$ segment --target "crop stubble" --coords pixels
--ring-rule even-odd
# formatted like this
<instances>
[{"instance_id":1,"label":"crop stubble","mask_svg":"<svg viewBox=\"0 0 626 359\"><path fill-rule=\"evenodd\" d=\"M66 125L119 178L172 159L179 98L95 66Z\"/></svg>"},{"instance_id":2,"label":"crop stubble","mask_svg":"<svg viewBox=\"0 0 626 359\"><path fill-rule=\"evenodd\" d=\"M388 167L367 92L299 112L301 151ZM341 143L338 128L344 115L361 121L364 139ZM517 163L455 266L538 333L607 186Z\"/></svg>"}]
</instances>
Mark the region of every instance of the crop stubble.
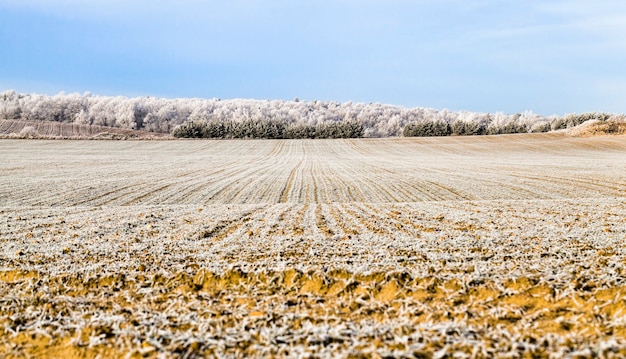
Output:
<instances>
[{"instance_id":1,"label":"crop stubble","mask_svg":"<svg viewBox=\"0 0 626 359\"><path fill-rule=\"evenodd\" d=\"M626 218L626 142L623 137L572 138L559 134L528 135L412 139L273 141L0 141L0 351L8 357L37 356L153 356L157 355L282 356L362 356L455 357L626 355L626 285L624 281Z\"/></svg>"}]
</instances>

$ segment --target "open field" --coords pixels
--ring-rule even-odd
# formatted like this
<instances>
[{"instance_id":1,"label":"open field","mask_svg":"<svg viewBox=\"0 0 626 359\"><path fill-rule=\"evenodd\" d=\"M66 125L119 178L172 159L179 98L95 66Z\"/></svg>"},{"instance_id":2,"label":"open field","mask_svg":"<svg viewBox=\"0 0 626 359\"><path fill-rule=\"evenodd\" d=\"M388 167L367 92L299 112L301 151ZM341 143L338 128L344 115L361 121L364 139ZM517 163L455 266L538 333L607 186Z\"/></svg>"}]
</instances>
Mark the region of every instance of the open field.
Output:
<instances>
[{"instance_id":1,"label":"open field","mask_svg":"<svg viewBox=\"0 0 626 359\"><path fill-rule=\"evenodd\" d=\"M115 357L173 356L388 357L622 357L626 355L626 136L574 138L560 134L398 139L234 141L85 141L1 140L0 150L0 357Z\"/></svg>"}]
</instances>

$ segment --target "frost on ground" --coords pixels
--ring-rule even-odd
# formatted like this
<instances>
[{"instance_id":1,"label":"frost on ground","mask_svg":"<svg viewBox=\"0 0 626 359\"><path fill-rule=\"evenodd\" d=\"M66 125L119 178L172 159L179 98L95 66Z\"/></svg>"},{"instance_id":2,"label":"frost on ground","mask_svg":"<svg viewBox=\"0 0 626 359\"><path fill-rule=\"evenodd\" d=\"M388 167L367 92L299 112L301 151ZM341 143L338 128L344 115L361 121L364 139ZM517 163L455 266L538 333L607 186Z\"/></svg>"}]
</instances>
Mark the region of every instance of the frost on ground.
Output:
<instances>
[{"instance_id":1,"label":"frost on ground","mask_svg":"<svg viewBox=\"0 0 626 359\"><path fill-rule=\"evenodd\" d=\"M0 335L0 352L9 357L179 356L396 357L621 357L626 355L626 246L626 142L623 137L571 138L560 135L519 135L471 138L304 141L239 141L93 142L8 140L0 142Z\"/></svg>"}]
</instances>

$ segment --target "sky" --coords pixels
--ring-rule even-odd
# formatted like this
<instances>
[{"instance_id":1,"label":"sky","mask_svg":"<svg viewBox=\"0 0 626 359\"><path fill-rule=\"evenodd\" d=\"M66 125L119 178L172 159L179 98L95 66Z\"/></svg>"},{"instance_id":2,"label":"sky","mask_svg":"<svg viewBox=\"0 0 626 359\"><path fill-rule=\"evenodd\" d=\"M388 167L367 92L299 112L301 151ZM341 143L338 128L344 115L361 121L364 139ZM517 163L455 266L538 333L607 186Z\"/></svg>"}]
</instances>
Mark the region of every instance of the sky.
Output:
<instances>
[{"instance_id":1,"label":"sky","mask_svg":"<svg viewBox=\"0 0 626 359\"><path fill-rule=\"evenodd\" d=\"M544 115L599 111L617 113L626 113L626 0L371 0L227 0L0 0L0 92L11 89L19 92L53 94L61 92L116 96L283 99L371 102L410 107L513 113L529 110Z\"/></svg>"}]
</instances>

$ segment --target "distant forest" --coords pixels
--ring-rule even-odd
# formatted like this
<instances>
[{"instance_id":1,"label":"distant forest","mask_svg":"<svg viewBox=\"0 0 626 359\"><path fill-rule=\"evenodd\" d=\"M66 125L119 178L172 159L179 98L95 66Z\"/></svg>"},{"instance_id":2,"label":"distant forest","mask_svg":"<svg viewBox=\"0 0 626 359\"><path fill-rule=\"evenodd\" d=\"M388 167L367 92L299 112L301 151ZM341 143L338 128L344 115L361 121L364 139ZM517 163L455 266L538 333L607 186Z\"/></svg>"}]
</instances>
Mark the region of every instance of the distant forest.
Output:
<instances>
[{"instance_id":1,"label":"distant forest","mask_svg":"<svg viewBox=\"0 0 626 359\"><path fill-rule=\"evenodd\" d=\"M573 114L562 116L543 116L527 111L514 114L440 110L425 108L407 108L377 103L362 103L322 101L232 99L228 100L187 98L177 99L167 99L150 97L110 97L87 94L61 94L50 96L35 94L21 94L14 91L0 92L0 120L50 121L166 133L177 137L208 138L335 138L419 136L480 135L538 132L545 132L573 127L589 120L605 121L616 118L623 120L625 116L600 113Z\"/></svg>"}]
</instances>

